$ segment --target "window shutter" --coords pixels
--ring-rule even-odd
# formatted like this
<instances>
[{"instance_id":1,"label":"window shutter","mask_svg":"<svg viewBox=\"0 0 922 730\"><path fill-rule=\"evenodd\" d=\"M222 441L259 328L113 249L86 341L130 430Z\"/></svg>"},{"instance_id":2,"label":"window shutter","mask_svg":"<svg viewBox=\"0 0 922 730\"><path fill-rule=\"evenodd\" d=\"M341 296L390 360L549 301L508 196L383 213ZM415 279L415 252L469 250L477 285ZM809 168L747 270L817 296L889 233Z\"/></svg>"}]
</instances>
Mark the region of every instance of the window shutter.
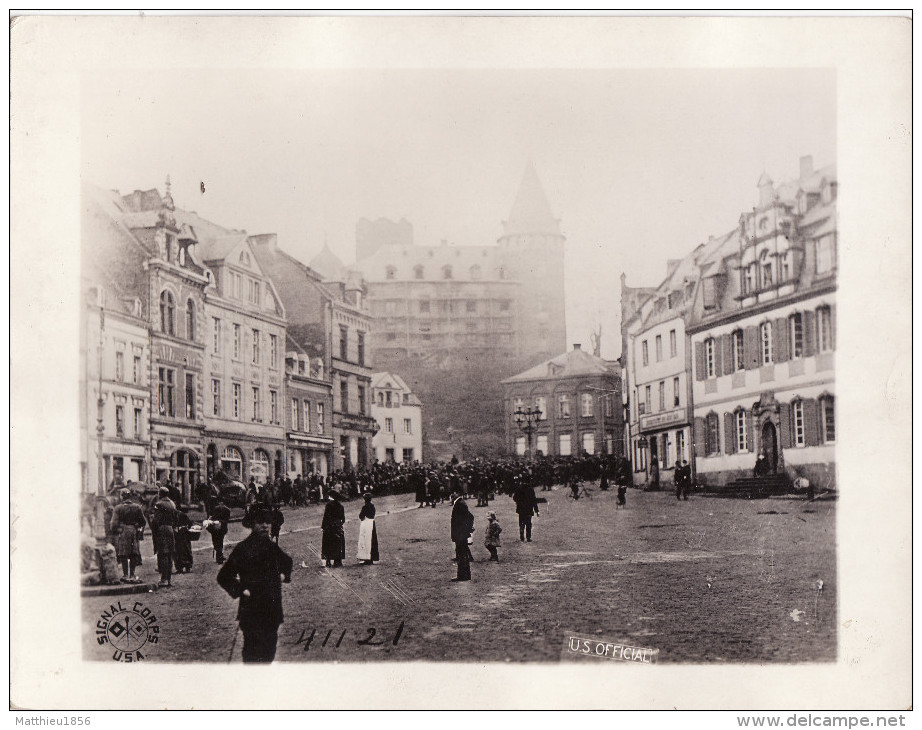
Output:
<instances>
[{"instance_id":1,"label":"window shutter","mask_svg":"<svg viewBox=\"0 0 922 730\"><path fill-rule=\"evenodd\" d=\"M782 448L791 448L793 443L792 430L792 409L790 404L783 402L780 406L780 439Z\"/></svg>"},{"instance_id":2,"label":"window shutter","mask_svg":"<svg viewBox=\"0 0 922 730\"><path fill-rule=\"evenodd\" d=\"M735 365L733 361L732 344L732 339L730 335L724 335L720 338L723 361L724 374L729 374L733 372L735 368Z\"/></svg>"},{"instance_id":3,"label":"window shutter","mask_svg":"<svg viewBox=\"0 0 922 730\"><path fill-rule=\"evenodd\" d=\"M732 454L736 452L737 440L735 426L735 413L724 413L724 422L726 453L728 454Z\"/></svg>"},{"instance_id":4,"label":"window shutter","mask_svg":"<svg viewBox=\"0 0 922 730\"><path fill-rule=\"evenodd\" d=\"M760 363L759 352L759 343L758 328L755 326L745 327L744 334L744 353L745 369L749 370L758 368Z\"/></svg>"},{"instance_id":5,"label":"window shutter","mask_svg":"<svg viewBox=\"0 0 922 730\"><path fill-rule=\"evenodd\" d=\"M747 420L747 427L746 442L747 448L750 453L754 453L754 436L755 420L751 411L745 413L744 416Z\"/></svg>"},{"instance_id":6,"label":"window shutter","mask_svg":"<svg viewBox=\"0 0 922 730\"><path fill-rule=\"evenodd\" d=\"M696 457L705 457L706 426L705 419L697 417L694 420L694 432L693 436L694 440L693 446L693 450Z\"/></svg>"},{"instance_id":7,"label":"window shutter","mask_svg":"<svg viewBox=\"0 0 922 730\"><path fill-rule=\"evenodd\" d=\"M815 446L819 444L819 430L817 401L814 399L803 400L805 440L805 446Z\"/></svg>"},{"instance_id":8,"label":"window shutter","mask_svg":"<svg viewBox=\"0 0 922 730\"><path fill-rule=\"evenodd\" d=\"M804 311L803 317L804 356L809 357L814 355L816 351L816 317L814 311Z\"/></svg>"},{"instance_id":9,"label":"window shutter","mask_svg":"<svg viewBox=\"0 0 922 730\"><path fill-rule=\"evenodd\" d=\"M706 380L705 348L704 343L699 341L695 343L695 376L697 381Z\"/></svg>"},{"instance_id":10,"label":"window shutter","mask_svg":"<svg viewBox=\"0 0 922 730\"><path fill-rule=\"evenodd\" d=\"M834 350L836 345L836 305L829 305L830 317L830 341L831 349Z\"/></svg>"},{"instance_id":11,"label":"window shutter","mask_svg":"<svg viewBox=\"0 0 922 730\"><path fill-rule=\"evenodd\" d=\"M780 318L775 321L773 333L774 358L776 362L785 362L790 359L790 332L791 328L787 318Z\"/></svg>"}]
</instances>

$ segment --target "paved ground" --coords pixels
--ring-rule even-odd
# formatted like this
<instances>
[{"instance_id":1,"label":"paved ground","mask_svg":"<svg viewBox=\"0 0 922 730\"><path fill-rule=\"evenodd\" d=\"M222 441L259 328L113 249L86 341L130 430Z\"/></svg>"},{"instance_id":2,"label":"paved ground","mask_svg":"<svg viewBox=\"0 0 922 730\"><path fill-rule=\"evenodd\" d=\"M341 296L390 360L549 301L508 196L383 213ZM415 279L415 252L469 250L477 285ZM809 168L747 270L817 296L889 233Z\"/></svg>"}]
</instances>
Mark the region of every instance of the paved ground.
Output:
<instances>
[{"instance_id":1,"label":"paved ground","mask_svg":"<svg viewBox=\"0 0 922 730\"><path fill-rule=\"evenodd\" d=\"M326 570L319 559L321 505L287 511L280 544L296 560L292 583L283 586L285 622L281 629L277 661L561 661L567 636L575 635L659 650L658 662L834 662L836 653L836 611L835 502L796 499L734 500L695 496L683 503L666 493L629 492L627 510L615 510L615 495L594 490L592 500L569 501L561 490L537 494L550 500L535 523L533 543L519 542L513 500L500 496L492 503L504 532L499 564L490 562L482 544L488 509L471 507L476 519L472 583L451 583L453 546L448 540L450 506L417 509L410 495L376 499L382 562L369 568L352 559L357 541L359 501L346 503L347 565L339 570ZM207 534L195 546L194 574L174 577L174 588L121 600L123 608L138 599L155 613L161 628L160 641L144 655L148 661L228 662L234 640L236 604L218 586ZM95 623L113 599L84 598L85 655L91 659L109 660L112 652L95 644ZM142 575L156 572L148 537ZM240 540L247 531L233 523L228 541ZM232 660L239 663L241 640L238 636Z\"/></svg>"}]
</instances>

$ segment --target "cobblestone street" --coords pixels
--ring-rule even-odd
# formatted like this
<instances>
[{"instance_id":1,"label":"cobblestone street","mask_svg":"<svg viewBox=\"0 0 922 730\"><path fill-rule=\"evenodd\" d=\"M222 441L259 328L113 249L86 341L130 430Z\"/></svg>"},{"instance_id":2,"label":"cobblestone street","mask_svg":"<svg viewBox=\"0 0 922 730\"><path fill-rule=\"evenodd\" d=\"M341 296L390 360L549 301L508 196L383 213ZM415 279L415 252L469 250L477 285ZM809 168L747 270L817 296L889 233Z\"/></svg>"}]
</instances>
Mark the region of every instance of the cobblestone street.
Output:
<instances>
[{"instance_id":1,"label":"cobblestone street","mask_svg":"<svg viewBox=\"0 0 922 730\"><path fill-rule=\"evenodd\" d=\"M651 493L629 490L627 510L615 510L615 493L593 490L593 499L573 502L559 489L537 494L548 498L535 522L533 543L519 542L513 500L501 495L491 504L503 528L499 563L489 563L483 541L487 509L470 506L475 516L473 581L454 584L453 544L449 541L449 504L418 510L410 494L377 499L381 563L363 567L354 559L360 502L346 502L347 562L342 569L326 570L319 559L321 505L287 511L280 544L296 561L291 585L283 585L285 621L280 630L277 661L420 661L517 662L600 661L594 658L563 654L568 636L591 638L658 650L658 662L807 662L836 660L836 612L835 501L777 498L752 501L695 497L680 503L669 492ZM236 629L236 603L219 588L207 534L195 546L194 573L174 577L174 588L120 598L123 607L139 601L154 611L161 628L158 642L144 656L150 662L229 662ZM95 622L118 598L83 598L85 656L89 659L109 660L113 649L96 644ZM147 537L141 576L154 580L156 563ZM227 541L236 543L247 531L234 523ZM239 663L242 638L238 636L231 661Z\"/></svg>"}]
</instances>

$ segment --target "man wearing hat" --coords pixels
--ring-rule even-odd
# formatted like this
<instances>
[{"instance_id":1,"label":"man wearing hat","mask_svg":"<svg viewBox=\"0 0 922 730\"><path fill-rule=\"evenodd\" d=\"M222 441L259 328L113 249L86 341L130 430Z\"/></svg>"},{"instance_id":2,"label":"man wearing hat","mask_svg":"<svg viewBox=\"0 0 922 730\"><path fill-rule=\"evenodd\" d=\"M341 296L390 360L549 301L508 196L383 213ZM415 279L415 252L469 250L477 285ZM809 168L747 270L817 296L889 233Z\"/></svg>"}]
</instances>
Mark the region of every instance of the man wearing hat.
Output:
<instances>
[{"instance_id":1,"label":"man wearing hat","mask_svg":"<svg viewBox=\"0 0 922 730\"><path fill-rule=\"evenodd\" d=\"M115 540L116 555L121 565L123 573L122 582L127 583L140 583L141 579L135 576L135 568L142 563L140 551L139 536L146 523L141 507L132 501L132 493L130 489L126 488L121 491L121 502L114 509L110 524L111 532Z\"/></svg>"},{"instance_id":2,"label":"man wearing hat","mask_svg":"<svg viewBox=\"0 0 922 730\"><path fill-rule=\"evenodd\" d=\"M211 523L208 528L212 538L213 545L216 563L221 564L225 563L224 548L224 540L228 531L228 526L231 516L230 510L224 503L222 498L218 495L215 505L210 514Z\"/></svg>"},{"instance_id":3,"label":"man wearing hat","mask_svg":"<svg viewBox=\"0 0 922 730\"><path fill-rule=\"evenodd\" d=\"M345 520L345 511L339 500L341 495L335 490L329 490L328 495L330 499L325 508L321 526L322 532L321 555L325 562L327 567L342 567L342 561L345 557L345 540L343 527Z\"/></svg>"},{"instance_id":4,"label":"man wearing hat","mask_svg":"<svg viewBox=\"0 0 922 730\"><path fill-rule=\"evenodd\" d=\"M243 636L242 656L245 663L257 662L268 663L274 661L278 637L278 628L283 621L281 582L290 583L293 564L292 558L268 537L271 520L271 510L262 505L254 505L243 518L243 526L251 529L251 534L237 545L217 574L217 582L231 597L240 600L237 617Z\"/></svg>"},{"instance_id":5,"label":"man wearing hat","mask_svg":"<svg viewBox=\"0 0 922 730\"><path fill-rule=\"evenodd\" d=\"M177 511L176 506L170 498L170 490L165 487L160 487L158 501L154 504L150 520L154 550L157 556L158 567L161 577L159 587L170 587L171 583L173 555L175 551L174 529L177 519Z\"/></svg>"}]
</instances>

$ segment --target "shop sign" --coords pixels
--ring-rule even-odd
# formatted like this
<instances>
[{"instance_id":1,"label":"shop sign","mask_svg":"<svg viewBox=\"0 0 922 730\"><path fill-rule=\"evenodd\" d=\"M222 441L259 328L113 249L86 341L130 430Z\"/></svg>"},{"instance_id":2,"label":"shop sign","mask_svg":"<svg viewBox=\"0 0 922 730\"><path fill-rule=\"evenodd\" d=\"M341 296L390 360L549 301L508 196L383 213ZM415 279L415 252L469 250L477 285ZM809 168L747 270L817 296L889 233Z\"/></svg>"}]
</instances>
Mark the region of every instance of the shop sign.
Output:
<instances>
[{"instance_id":1,"label":"shop sign","mask_svg":"<svg viewBox=\"0 0 922 730\"><path fill-rule=\"evenodd\" d=\"M684 423L686 420L686 414L684 409L680 409L661 413L641 416L640 425L642 430L648 430L670 425Z\"/></svg>"}]
</instances>

